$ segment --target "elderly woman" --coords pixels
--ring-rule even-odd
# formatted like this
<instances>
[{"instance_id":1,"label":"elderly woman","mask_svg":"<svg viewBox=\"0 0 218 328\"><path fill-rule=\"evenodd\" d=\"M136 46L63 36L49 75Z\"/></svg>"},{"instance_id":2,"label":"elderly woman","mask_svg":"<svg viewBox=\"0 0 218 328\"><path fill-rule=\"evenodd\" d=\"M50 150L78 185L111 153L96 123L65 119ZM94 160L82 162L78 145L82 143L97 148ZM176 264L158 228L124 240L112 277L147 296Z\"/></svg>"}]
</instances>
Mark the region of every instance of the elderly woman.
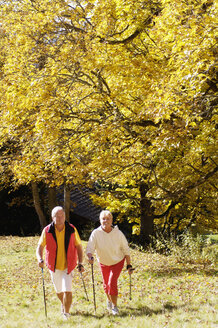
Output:
<instances>
[{"instance_id":1,"label":"elderly woman","mask_svg":"<svg viewBox=\"0 0 218 328\"><path fill-rule=\"evenodd\" d=\"M124 265L126 259L127 269L129 274L132 274L133 271L132 266L130 263L130 254L129 250L128 243L124 235L117 226L112 226L113 217L110 211L105 210L100 213L100 220L101 226L94 230L91 234L88 242L86 251L88 258L89 263L93 264L94 260L93 255L96 250L97 259L99 263L103 279L103 284L104 290L107 296L107 306L108 310L111 310L113 315L117 315L119 312L117 306L117 300L118 294L117 281Z\"/></svg>"}]
</instances>

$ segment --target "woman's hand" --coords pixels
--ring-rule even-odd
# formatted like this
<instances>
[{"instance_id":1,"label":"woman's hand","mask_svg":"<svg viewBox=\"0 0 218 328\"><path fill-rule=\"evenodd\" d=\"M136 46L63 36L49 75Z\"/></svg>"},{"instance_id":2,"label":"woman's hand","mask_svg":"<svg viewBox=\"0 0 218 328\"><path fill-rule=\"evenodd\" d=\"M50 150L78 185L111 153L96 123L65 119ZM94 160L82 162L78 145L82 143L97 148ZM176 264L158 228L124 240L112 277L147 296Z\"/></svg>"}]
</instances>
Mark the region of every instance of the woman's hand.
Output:
<instances>
[{"instance_id":1,"label":"woman's hand","mask_svg":"<svg viewBox=\"0 0 218 328\"><path fill-rule=\"evenodd\" d=\"M88 254L88 262L91 264L95 263L94 262L94 256L93 258L92 254Z\"/></svg>"},{"instance_id":2,"label":"woman's hand","mask_svg":"<svg viewBox=\"0 0 218 328\"><path fill-rule=\"evenodd\" d=\"M128 274L131 275L135 269L133 268L131 264L128 264L127 267Z\"/></svg>"}]
</instances>

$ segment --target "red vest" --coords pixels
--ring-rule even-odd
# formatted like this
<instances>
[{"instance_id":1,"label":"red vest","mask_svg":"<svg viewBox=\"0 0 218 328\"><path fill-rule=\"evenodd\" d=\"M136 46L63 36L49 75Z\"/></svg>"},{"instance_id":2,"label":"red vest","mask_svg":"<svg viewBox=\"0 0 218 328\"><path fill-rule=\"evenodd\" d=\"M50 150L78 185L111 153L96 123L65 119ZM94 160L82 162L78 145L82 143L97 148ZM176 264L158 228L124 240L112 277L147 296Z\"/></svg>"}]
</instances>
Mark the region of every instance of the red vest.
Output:
<instances>
[{"instance_id":1,"label":"red vest","mask_svg":"<svg viewBox=\"0 0 218 328\"><path fill-rule=\"evenodd\" d=\"M76 266L77 262L77 250L75 246L75 232L74 227L73 225L68 223L69 222L65 222L65 249L67 260L67 271L68 275ZM56 265L57 249L57 243L55 231L55 227L54 223L52 223L45 228L46 238L45 259L47 267L52 271L54 272L55 270Z\"/></svg>"}]
</instances>

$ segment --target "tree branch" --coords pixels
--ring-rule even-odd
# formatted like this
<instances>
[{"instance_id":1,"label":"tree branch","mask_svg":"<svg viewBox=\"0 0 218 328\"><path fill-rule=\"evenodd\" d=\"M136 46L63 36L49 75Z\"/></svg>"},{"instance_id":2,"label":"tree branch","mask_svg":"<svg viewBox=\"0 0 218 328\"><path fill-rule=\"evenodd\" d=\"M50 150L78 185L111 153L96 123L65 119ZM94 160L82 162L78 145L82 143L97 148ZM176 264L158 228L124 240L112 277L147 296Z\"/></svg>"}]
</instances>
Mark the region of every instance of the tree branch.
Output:
<instances>
[{"instance_id":1,"label":"tree branch","mask_svg":"<svg viewBox=\"0 0 218 328\"><path fill-rule=\"evenodd\" d=\"M126 38L122 40L107 40L104 38L99 37L100 39L100 43L104 43L113 45L116 44L126 44L133 40L134 39L141 33L142 29L136 29L136 30L133 34Z\"/></svg>"},{"instance_id":2,"label":"tree branch","mask_svg":"<svg viewBox=\"0 0 218 328\"><path fill-rule=\"evenodd\" d=\"M126 44L135 39L144 29L147 25L151 24L152 20L152 17L148 17L144 22L142 27L137 28L131 35L126 38L122 40L109 40L105 38L103 38L99 36L100 42L103 43L114 45L115 44ZM154 42L153 39L152 41Z\"/></svg>"},{"instance_id":3,"label":"tree branch","mask_svg":"<svg viewBox=\"0 0 218 328\"><path fill-rule=\"evenodd\" d=\"M201 177L195 182L187 187L184 191L181 192L183 193L179 193L183 195L187 193L192 189L204 183L217 172L218 168L218 166L216 166L212 171L208 172L205 176Z\"/></svg>"}]
</instances>

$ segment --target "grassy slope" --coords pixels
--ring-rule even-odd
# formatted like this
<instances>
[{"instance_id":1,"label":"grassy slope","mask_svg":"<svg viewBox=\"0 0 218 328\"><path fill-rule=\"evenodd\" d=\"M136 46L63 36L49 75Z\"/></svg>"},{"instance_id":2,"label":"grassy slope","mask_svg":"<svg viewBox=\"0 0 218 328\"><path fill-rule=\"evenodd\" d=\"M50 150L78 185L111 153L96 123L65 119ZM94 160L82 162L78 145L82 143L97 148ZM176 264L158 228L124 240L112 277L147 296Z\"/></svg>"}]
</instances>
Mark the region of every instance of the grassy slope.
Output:
<instances>
[{"instance_id":1,"label":"grassy slope","mask_svg":"<svg viewBox=\"0 0 218 328\"><path fill-rule=\"evenodd\" d=\"M23 328L37 328L46 327L55 328L59 327L96 328L119 327L162 328L166 327L179 328L217 327L217 311L216 292L217 279L214 266L204 267L200 264L185 266L177 263L174 258L156 254L144 253L135 250L131 250L133 262L136 268L132 281L132 301L129 300L129 277L125 270L121 275L119 281L119 289L120 295L119 300L120 316L114 317L109 314L105 308L105 299L98 267L96 262L94 266L97 312L94 316L93 304L91 274L90 266L86 263L84 277L89 296L90 302L86 301L81 276L75 271L73 283L73 303L71 311L72 315L69 321L63 323L60 313L60 305L55 295L47 269L44 270L47 302L48 321L45 320L41 272L36 263L35 253L38 237L0 237L0 328L16 327Z\"/></svg>"}]
</instances>

